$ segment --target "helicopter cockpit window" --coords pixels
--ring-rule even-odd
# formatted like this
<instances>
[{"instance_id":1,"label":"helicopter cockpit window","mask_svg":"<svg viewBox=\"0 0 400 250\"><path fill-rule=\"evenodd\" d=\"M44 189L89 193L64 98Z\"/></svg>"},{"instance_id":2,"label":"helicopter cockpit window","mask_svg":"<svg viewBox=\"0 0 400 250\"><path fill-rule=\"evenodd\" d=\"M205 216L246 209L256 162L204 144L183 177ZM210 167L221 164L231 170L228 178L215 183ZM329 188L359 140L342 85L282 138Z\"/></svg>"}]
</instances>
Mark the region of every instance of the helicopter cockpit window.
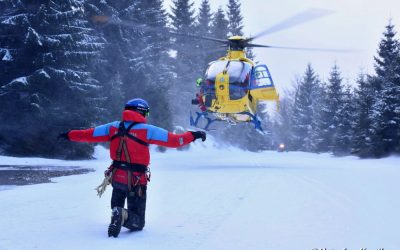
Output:
<instances>
[{"instance_id":1,"label":"helicopter cockpit window","mask_svg":"<svg viewBox=\"0 0 400 250\"><path fill-rule=\"evenodd\" d=\"M231 100L237 100L242 98L246 95L248 90L249 84L250 75L252 66L246 62L236 61L216 61L211 63L206 73L205 80L206 83L202 92L212 94L215 98L215 79L217 75L221 73L226 69L229 76L229 92Z\"/></svg>"},{"instance_id":2,"label":"helicopter cockpit window","mask_svg":"<svg viewBox=\"0 0 400 250\"><path fill-rule=\"evenodd\" d=\"M259 65L254 68L254 70L252 84L251 88L263 88L273 86L273 82L270 74L267 67L264 65Z\"/></svg>"}]
</instances>

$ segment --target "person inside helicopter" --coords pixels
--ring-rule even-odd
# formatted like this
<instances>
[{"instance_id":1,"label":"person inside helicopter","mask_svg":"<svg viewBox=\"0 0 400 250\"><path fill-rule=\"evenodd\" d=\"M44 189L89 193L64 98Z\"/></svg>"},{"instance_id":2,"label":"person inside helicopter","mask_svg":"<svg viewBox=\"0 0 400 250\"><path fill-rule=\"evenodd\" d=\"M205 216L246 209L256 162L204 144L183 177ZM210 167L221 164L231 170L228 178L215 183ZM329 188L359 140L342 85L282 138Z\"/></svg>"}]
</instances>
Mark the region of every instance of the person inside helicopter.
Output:
<instances>
[{"instance_id":1,"label":"person inside helicopter","mask_svg":"<svg viewBox=\"0 0 400 250\"><path fill-rule=\"evenodd\" d=\"M196 85L199 89L200 87L199 93L196 93L196 97L193 99L192 100L192 104L194 105L198 105L201 111L203 112L207 111L205 110L207 109L203 100L203 92L202 88L203 84L203 80L202 78L198 78L196 81Z\"/></svg>"}]
</instances>

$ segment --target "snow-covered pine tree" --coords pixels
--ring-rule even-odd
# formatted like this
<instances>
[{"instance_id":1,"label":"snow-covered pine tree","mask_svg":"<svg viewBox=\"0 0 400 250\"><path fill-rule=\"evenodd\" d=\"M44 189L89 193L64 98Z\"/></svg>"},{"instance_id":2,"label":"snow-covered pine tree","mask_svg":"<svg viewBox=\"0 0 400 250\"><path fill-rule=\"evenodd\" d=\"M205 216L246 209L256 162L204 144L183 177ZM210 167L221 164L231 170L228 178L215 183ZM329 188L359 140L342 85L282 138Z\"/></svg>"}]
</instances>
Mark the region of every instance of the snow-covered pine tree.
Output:
<instances>
[{"instance_id":1,"label":"snow-covered pine tree","mask_svg":"<svg viewBox=\"0 0 400 250\"><path fill-rule=\"evenodd\" d=\"M171 96L175 97L171 105L175 115L175 122L182 124L187 124L191 106L190 103L192 98L194 98L196 91L196 80L203 72L196 72L196 62L197 58L193 57L193 49L197 41L192 38L184 36L175 36L173 44L173 48L176 52L176 57L174 61L175 73L175 77L172 88L170 90ZM195 19L193 7L194 3L189 0L173 0L172 14L170 14L171 24L171 29L175 32L186 34L192 34L195 26Z\"/></svg>"},{"instance_id":2,"label":"snow-covered pine tree","mask_svg":"<svg viewBox=\"0 0 400 250\"><path fill-rule=\"evenodd\" d=\"M231 36L242 36L243 34L243 17L240 9L241 5L239 1L240 0L229 0L227 7L228 7L227 15L228 21L228 31L229 31L228 35Z\"/></svg>"},{"instance_id":3,"label":"snow-covered pine tree","mask_svg":"<svg viewBox=\"0 0 400 250\"><path fill-rule=\"evenodd\" d=\"M312 93L312 98L313 102L312 106L313 112L313 116L312 125L313 129L311 133L311 151L319 153L324 152L329 152L329 146L326 141L329 126L328 122L324 119L327 113L331 112L327 106L327 94L326 85L321 82L317 85L315 87Z\"/></svg>"},{"instance_id":4,"label":"snow-covered pine tree","mask_svg":"<svg viewBox=\"0 0 400 250\"><path fill-rule=\"evenodd\" d=\"M203 73L207 66L210 61L215 60L215 54L208 52L213 51L221 44L215 42L203 40L198 40L196 48L196 57L197 61L196 63L198 68L197 72ZM199 12L196 19L197 20L195 32L197 33L195 35L212 37L211 30L212 13L210 7L209 0L203 0L200 7Z\"/></svg>"},{"instance_id":5,"label":"snow-covered pine tree","mask_svg":"<svg viewBox=\"0 0 400 250\"><path fill-rule=\"evenodd\" d=\"M228 30L229 21L227 20L223 10L220 6L217 11L215 13L213 17L212 22L211 31L212 37L223 39L226 39L228 36L229 28Z\"/></svg>"},{"instance_id":6,"label":"snow-covered pine tree","mask_svg":"<svg viewBox=\"0 0 400 250\"><path fill-rule=\"evenodd\" d=\"M223 10L220 6L217 11L214 14L211 21L211 37L223 39L227 39L228 35L228 20L227 20ZM212 50L208 51L208 58L212 61L217 59L226 55L226 52L227 48L223 46L220 46L220 44L216 44L216 45Z\"/></svg>"},{"instance_id":7,"label":"snow-covered pine tree","mask_svg":"<svg viewBox=\"0 0 400 250\"><path fill-rule=\"evenodd\" d=\"M99 51L104 47L101 41L88 26L81 1L71 1L58 2L52 1L37 1L33 2L11 1L9 8L3 9L0 19L0 30L2 38L1 46L10 51L11 59L8 65L9 74L1 79L0 102L1 107L13 107L8 109L1 109L0 117L2 121L0 131L0 136L5 153L15 155L62 156L71 158L82 157L89 157L92 152L92 146L82 144L73 146L69 143L57 142L56 138L58 133L71 128L78 128L92 126L100 113L101 100L98 96L100 87L98 82L89 71L89 65L98 57Z\"/></svg>"},{"instance_id":8,"label":"snow-covered pine tree","mask_svg":"<svg viewBox=\"0 0 400 250\"><path fill-rule=\"evenodd\" d=\"M354 130L353 131L356 106L354 102L354 98L352 90L349 86L343 91L342 103L338 109L338 113L337 117L339 121L333 137L332 151L334 155L342 156L343 155L348 155L351 151L351 145L353 140Z\"/></svg>"},{"instance_id":9,"label":"snow-covered pine tree","mask_svg":"<svg viewBox=\"0 0 400 250\"><path fill-rule=\"evenodd\" d=\"M139 24L144 25L143 32L143 49L138 50L140 57L144 64L141 74L143 75L142 81L145 83L146 87L142 89L142 94L148 101L151 108L151 112L150 121L154 124L168 129L172 129L172 115L169 100L173 100L176 96L170 94L168 91L172 86L172 82L174 71L172 66L173 62L168 53L171 48L171 44L168 36L167 19L167 14L163 6L163 0L141 0L136 2L138 2L137 11L139 18Z\"/></svg>"},{"instance_id":10,"label":"snow-covered pine tree","mask_svg":"<svg viewBox=\"0 0 400 250\"><path fill-rule=\"evenodd\" d=\"M337 143L333 140L341 119L341 111L343 103L343 99L344 93L341 74L339 67L335 64L331 70L328 80L327 86L326 104L326 108L322 118L328 127L324 128L327 130L322 139L324 144L328 147L329 151L332 151L335 143Z\"/></svg>"},{"instance_id":11,"label":"snow-covered pine tree","mask_svg":"<svg viewBox=\"0 0 400 250\"><path fill-rule=\"evenodd\" d=\"M389 22L383 35L384 36L379 44L378 55L375 59L375 73L376 71L375 81L377 86L377 91L375 96L370 119L372 120L372 124L371 128L376 136L376 140L374 143L374 154L378 157L387 155L393 152L399 148L400 139L399 135L400 119L400 73L400 47L393 24Z\"/></svg>"},{"instance_id":12,"label":"snow-covered pine tree","mask_svg":"<svg viewBox=\"0 0 400 250\"><path fill-rule=\"evenodd\" d=\"M0 82L2 85L12 80L14 75L12 71L13 71L13 67L14 63L13 62L17 52L14 48L15 44L11 46L16 40L17 35L15 34L9 33L8 26L3 23L0 26L0 74L2 79ZM12 15L12 11L16 3L13 1L0 1L0 17L2 22L7 22L7 16ZM23 19L23 16L19 17Z\"/></svg>"},{"instance_id":13,"label":"snow-covered pine tree","mask_svg":"<svg viewBox=\"0 0 400 250\"><path fill-rule=\"evenodd\" d=\"M313 101L312 97L315 89L318 86L319 82L318 78L313 69L309 63L302 79L298 83L298 85L295 96L293 111L292 123L293 127L293 137L292 144L293 150L307 151L311 151L312 146L311 136L314 128L311 126L314 124L313 119Z\"/></svg>"},{"instance_id":14,"label":"snow-covered pine tree","mask_svg":"<svg viewBox=\"0 0 400 250\"><path fill-rule=\"evenodd\" d=\"M120 115L124 102L131 98L140 97L148 101L152 110L151 122L160 126L171 128L171 115L169 107L167 90L171 83L172 71L170 59L167 53L170 47L169 39L166 30L167 16L160 0L140 1L112 1L88 0L85 5L88 18L93 20L93 25L107 42L106 47L102 52L102 63L96 65L96 72L101 75L106 87L105 95L108 100L108 106L112 119L120 119Z\"/></svg>"},{"instance_id":15,"label":"snow-covered pine tree","mask_svg":"<svg viewBox=\"0 0 400 250\"><path fill-rule=\"evenodd\" d=\"M227 7L228 8L227 12L228 26L228 36L242 36L244 35L243 28L244 27L243 22L243 17L241 13L241 4L239 0L229 0ZM252 48L246 48L246 57L252 60L255 60L255 54Z\"/></svg>"},{"instance_id":16,"label":"snow-covered pine tree","mask_svg":"<svg viewBox=\"0 0 400 250\"><path fill-rule=\"evenodd\" d=\"M371 116L373 101L374 103L375 92L373 88L371 83L372 79L367 77L365 74L361 73L357 80L357 87L355 90L354 98L355 102L355 115L353 129L354 130L352 146L351 153L355 154L360 157L364 158L373 156L373 137L371 128L372 124Z\"/></svg>"},{"instance_id":17,"label":"snow-covered pine tree","mask_svg":"<svg viewBox=\"0 0 400 250\"><path fill-rule=\"evenodd\" d=\"M142 61L137 59L140 58L138 46L143 46L142 31L138 26L138 16L135 12L138 4L136 1L115 1L87 0L85 3L85 11L88 20L91 20L92 26L106 42L105 47L101 52L101 61L95 65L93 71L100 77L104 86L104 95L106 98L106 105L107 109L103 117L104 121L111 119L120 119L120 114L125 101L134 97L140 97L138 90L138 85L135 85L138 81L137 69L143 68ZM139 83L140 88L144 88L144 86Z\"/></svg>"},{"instance_id":18,"label":"snow-covered pine tree","mask_svg":"<svg viewBox=\"0 0 400 250\"><path fill-rule=\"evenodd\" d=\"M202 0L197 17L196 31L200 34L207 36L211 35L211 28L212 14L210 5L209 0Z\"/></svg>"},{"instance_id":19,"label":"snow-covered pine tree","mask_svg":"<svg viewBox=\"0 0 400 250\"><path fill-rule=\"evenodd\" d=\"M256 56L254 52L252 47L244 49L246 50L246 57L248 58L257 64L259 62L257 61L256 60Z\"/></svg>"},{"instance_id":20,"label":"snow-covered pine tree","mask_svg":"<svg viewBox=\"0 0 400 250\"><path fill-rule=\"evenodd\" d=\"M292 127L292 123L293 111L295 91L287 91L280 100L279 106L279 110L277 116L275 117L275 121L273 129L273 135L276 147L280 143L284 143L287 149L290 150L293 148L292 137L293 139L292 132L293 128Z\"/></svg>"}]
</instances>

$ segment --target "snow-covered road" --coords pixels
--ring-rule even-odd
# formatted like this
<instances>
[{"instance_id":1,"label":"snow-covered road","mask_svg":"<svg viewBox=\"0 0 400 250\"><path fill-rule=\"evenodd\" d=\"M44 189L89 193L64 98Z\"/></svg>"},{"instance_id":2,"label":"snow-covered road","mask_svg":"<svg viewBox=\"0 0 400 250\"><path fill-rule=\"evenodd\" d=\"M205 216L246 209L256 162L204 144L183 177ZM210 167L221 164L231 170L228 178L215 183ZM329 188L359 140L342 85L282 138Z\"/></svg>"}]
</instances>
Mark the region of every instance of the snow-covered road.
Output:
<instances>
[{"instance_id":1,"label":"snow-covered road","mask_svg":"<svg viewBox=\"0 0 400 250\"><path fill-rule=\"evenodd\" d=\"M107 161L101 149L97 154L100 159L93 161L69 162L35 159L35 160L0 157L0 164L25 164L29 162L60 165L71 165L95 168L99 170L90 174L55 178L55 183L18 187L0 191L0 249L139 249L262 249L309 250L317 248L338 249L400 249L400 202L399 198L400 182L400 158L393 157L379 160L359 160L353 157L335 158L328 155L319 155L304 153L281 153L273 152L253 153L232 149L218 150L198 145L189 151L169 151L165 154L155 153L152 159L152 179L148 191L146 226L142 232L131 233L123 229L118 239L108 238L106 232L110 215L110 189L100 200L93 189L100 183Z\"/></svg>"}]
</instances>

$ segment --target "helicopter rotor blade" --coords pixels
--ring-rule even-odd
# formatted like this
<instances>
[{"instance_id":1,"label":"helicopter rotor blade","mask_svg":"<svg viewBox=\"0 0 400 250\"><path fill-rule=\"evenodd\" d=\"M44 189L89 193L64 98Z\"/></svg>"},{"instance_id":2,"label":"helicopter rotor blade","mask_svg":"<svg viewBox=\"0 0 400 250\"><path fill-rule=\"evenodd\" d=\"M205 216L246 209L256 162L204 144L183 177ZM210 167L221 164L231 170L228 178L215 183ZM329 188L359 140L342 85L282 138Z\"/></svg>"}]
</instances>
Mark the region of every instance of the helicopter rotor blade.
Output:
<instances>
[{"instance_id":1,"label":"helicopter rotor blade","mask_svg":"<svg viewBox=\"0 0 400 250\"><path fill-rule=\"evenodd\" d=\"M313 20L319 18L335 13L333 11L324 9L308 9L293 16L284 20L281 22L245 40L249 42L257 38L290 28L299 25Z\"/></svg>"},{"instance_id":2,"label":"helicopter rotor blade","mask_svg":"<svg viewBox=\"0 0 400 250\"><path fill-rule=\"evenodd\" d=\"M268 45L252 44L248 44L247 47L264 48L278 49L295 50L306 51L325 52L329 52L346 53L355 52L358 50L350 49L335 49L317 48L313 48L295 47L277 46Z\"/></svg>"},{"instance_id":3,"label":"helicopter rotor blade","mask_svg":"<svg viewBox=\"0 0 400 250\"><path fill-rule=\"evenodd\" d=\"M114 19L109 16L95 15L89 18L93 21L93 23L100 25L105 25L114 24L121 25L127 27L133 28L139 32L159 32L162 31L159 28L155 28L149 27L143 24L138 24L131 21L125 21L118 19ZM188 37L193 38L211 41L222 43L226 45L228 43L227 39L221 39L212 37L202 36L172 31L165 29L167 30L162 30L164 32L166 32L171 35Z\"/></svg>"},{"instance_id":4,"label":"helicopter rotor blade","mask_svg":"<svg viewBox=\"0 0 400 250\"><path fill-rule=\"evenodd\" d=\"M253 44L249 43L245 46L248 47L263 48L271 48L272 46L267 45Z\"/></svg>"},{"instance_id":5,"label":"helicopter rotor blade","mask_svg":"<svg viewBox=\"0 0 400 250\"><path fill-rule=\"evenodd\" d=\"M219 42L219 43L228 44L228 41L226 39L222 39L210 37L204 36L193 35L191 34L181 33L170 31L169 33L173 35L182 36L193 38L205 40Z\"/></svg>"},{"instance_id":6,"label":"helicopter rotor blade","mask_svg":"<svg viewBox=\"0 0 400 250\"><path fill-rule=\"evenodd\" d=\"M158 32L162 31L158 28L155 28L149 27L143 24L138 24L131 21L125 21L118 19L114 19L109 16L95 15L90 18L92 22L98 25L107 25L114 24L132 28L138 32L144 33L147 32ZM198 39L212 41L224 44L224 45L228 45L229 41L226 39L221 39L212 37L195 35L192 34L182 33L177 32L166 29L161 32L165 32L171 35L177 36L181 36Z\"/></svg>"}]
</instances>

